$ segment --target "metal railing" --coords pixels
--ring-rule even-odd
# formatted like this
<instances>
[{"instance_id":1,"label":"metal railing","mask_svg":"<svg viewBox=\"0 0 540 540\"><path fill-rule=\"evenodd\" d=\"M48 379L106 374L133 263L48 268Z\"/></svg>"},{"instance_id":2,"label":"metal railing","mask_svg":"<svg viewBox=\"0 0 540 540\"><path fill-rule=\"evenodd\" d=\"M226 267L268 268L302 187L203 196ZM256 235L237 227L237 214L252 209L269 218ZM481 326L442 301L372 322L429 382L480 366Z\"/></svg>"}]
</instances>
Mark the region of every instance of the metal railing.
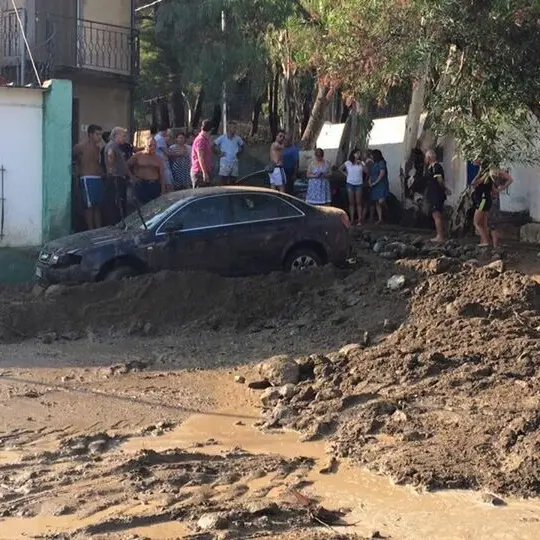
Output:
<instances>
[{"instance_id":1,"label":"metal railing","mask_svg":"<svg viewBox=\"0 0 540 540\"><path fill-rule=\"evenodd\" d=\"M30 20L25 9L19 11L32 52L42 78L48 78L63 70L88 70L128 76L136 76L139 70L139 40L137 30L127 27L82 19L66 17L49 13L38 13ZM16 82L29 81L25 75L28 67L20 68L27 65L28 56L25 50L17 17L13 10L1 12L0 25L0 70L5 74L9 73L12 77L17 73Z\"/></svg>"}]
</instances>

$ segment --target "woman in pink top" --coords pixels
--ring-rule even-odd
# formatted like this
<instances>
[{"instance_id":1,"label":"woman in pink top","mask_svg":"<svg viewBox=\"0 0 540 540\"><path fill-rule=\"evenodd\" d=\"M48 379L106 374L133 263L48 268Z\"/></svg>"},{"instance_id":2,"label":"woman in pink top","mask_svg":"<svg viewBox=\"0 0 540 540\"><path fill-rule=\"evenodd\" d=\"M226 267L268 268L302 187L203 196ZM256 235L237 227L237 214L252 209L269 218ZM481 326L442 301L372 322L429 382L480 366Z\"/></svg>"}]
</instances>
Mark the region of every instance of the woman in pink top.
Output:
<instances>
[{"instance_id":1,"label":"woman in pink top","mask_svg":"<svg viewBox=\"0 0 540 540\"><path fill-rule=\"evenodd\" d=\"M202 122L202 128L200 133L195 139L192 146L191 163L191 168L190 175L193 188L202 187L207 187L211 185L211 173L213 165L213 161L212 142L210 134L212 127L212 123L209 119Z\"/></svg>"}]
</instances>

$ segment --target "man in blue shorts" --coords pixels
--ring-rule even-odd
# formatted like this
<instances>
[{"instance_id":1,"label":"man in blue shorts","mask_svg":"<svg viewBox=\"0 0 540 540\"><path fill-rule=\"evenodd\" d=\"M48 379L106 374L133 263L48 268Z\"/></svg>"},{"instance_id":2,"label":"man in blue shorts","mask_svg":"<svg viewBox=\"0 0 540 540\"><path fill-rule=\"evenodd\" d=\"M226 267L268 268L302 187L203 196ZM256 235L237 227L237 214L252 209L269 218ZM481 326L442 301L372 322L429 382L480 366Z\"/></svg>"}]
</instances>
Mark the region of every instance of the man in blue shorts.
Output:
<instances>
[{"instance_id":1,"label":"man in blue shorts","mask_svg":"<svg viewBox=\"0 0 540 540\"><path fill-rule=\"evenodd\" d=\"M79 184L82 200L84 207L84 215L87 229L92 229L101 227L101 207L103 203L104 189L100 156L102 136L102 128L93 124L88 127L87 133L88 137L86 141L78 144L74 147L73 156L77 166L80 179Z\"/></svg>"}]
</instances>

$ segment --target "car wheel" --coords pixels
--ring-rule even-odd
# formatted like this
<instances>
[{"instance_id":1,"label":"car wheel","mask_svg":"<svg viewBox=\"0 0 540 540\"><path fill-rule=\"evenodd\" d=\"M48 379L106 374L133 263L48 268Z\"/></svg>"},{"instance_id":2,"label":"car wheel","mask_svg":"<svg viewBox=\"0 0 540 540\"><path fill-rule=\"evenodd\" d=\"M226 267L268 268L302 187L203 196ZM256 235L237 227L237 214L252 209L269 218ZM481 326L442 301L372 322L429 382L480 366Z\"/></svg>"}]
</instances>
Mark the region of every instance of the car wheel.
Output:
<instances>
[{"instance_id":1,"label":"car wheel","mask_svg":"<svg viewBox=\"0 0 540 540\"><path fill-rule=\"evenodd\" d=\"M120 266L111 270L105 277L104 281L115 281L122 280L136 276L138 273L135 269L129 266Z\"/></svg>"},{"instance_id":2,"label":"car wheel","mask_svg":"<svg viewBox=\"0 0 540 540\"><path fill-rule=\"evenodd\" d=\"M301 248L296 250L287 257L285 264L285 270L289 272L298 272L322 266L323 262L320 256L313 250L306 248Z\"/></svg>"}]
</instances>

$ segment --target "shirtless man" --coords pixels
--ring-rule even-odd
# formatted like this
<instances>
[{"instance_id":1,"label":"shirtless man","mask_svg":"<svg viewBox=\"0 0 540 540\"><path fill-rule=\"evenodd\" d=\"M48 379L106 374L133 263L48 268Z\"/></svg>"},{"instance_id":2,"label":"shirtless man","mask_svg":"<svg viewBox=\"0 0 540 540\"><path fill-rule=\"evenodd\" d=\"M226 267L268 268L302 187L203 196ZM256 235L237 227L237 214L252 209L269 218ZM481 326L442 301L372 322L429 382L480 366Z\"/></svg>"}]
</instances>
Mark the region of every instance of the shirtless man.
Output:
<instances>
[{"instance_id":1,"label":"shirtless man","mask_svg":"<svg viewBox=\"0 0 540 540\"><path fill-rule=\"evenodd\" d=\"M286 176L283 167L283 154L286 135L285 130L279 130L277 134L275 142L271 145L270 152L270 158L269 177L271 186L275 189L281 192L285 192L286 180Z\"/></svg>"},{"instance_id":2,"label":"shirtless man","mask_svg":"<svg viewBox=\"0 0 540 540\"><path fill-rule=\"evenodd\" d=\"M77 172L80 177L79 184L82 195L84 207L84 216L87 228L92 229L101 227L101 207L103 203L104 192L104 188L100 158L100 147L102 139L102 128L93 124L88 127L87 133L88 137L86 141L75 145L73 152L73 157L77 167Z\"/></svg>"},{"instance_id":3,"label":"shirtless man","mask_svg":"<svg viewBox=\"0 0 540 540\"><path fill-rule=\"evenodd\" d=\"M146 143L146 147L144 151L136 153L128 162L128 168L132 172L136 179L135 188L136 195L140 204L143 205L155 199L167 191L167 179L164 161L157 153L157 145L154 137L149 137Z\"/></svg>"}]
</instances>

